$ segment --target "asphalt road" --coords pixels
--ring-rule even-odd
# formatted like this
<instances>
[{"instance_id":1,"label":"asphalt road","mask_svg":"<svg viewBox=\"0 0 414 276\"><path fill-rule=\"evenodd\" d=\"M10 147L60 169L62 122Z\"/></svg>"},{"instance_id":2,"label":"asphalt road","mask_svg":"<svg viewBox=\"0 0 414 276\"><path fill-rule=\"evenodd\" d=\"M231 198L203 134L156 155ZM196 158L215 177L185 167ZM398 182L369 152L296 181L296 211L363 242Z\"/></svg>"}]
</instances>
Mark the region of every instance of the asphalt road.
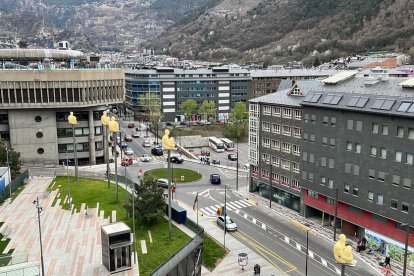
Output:
<instances>
[{"instance_id":1,"label":"asphalt road","mask_svg":"<svg viewBox=\"0 0 414 276\"><path fill-rule=\"evenodd\" d=\"M278 214L276 210L271 210L265 206L257 206L252 202L247 200L234 191L236 184L236 171L192 162L184 162L180 167L192 169L201 172L204 176L201 180L194 183L178 183L174 199L192 207L198 189L199 197L198 203L199 213L207 217L215 224L217 208L224 205L225 184L227 187L227 196L226 201L228 215L238 224L238 230L228 234L233 236L259 254L265 259L288 275L305 275L306 265L306 229ZM333 243L313 233L309 233L308 275L340 275L340 266L335 264L332 251ZM126 168L128 178L135 182L138 182L138 172L140 168L144 171L155 168L166 167L167 165L165 157L160 157L147 163L138 162L138 164ZM369 275L376 275L368 267L364 267L362 261L358 260L357 253L353 252L359 263L353 268L347 267L346 274L350 276ZM141 145L143 138L139 138L129 143L136 154L149 153L151 148L143 148ZM209 176L213 173L220 173L222 181L222 185L213 185L209 183ZM239 176L239 187L248 186L247 173L240 171ZM131 134L135 129L128 129L121 122L122 131ZM120 174L124 174L125 168L119 168Z\"/></svg>"}]
</instances>

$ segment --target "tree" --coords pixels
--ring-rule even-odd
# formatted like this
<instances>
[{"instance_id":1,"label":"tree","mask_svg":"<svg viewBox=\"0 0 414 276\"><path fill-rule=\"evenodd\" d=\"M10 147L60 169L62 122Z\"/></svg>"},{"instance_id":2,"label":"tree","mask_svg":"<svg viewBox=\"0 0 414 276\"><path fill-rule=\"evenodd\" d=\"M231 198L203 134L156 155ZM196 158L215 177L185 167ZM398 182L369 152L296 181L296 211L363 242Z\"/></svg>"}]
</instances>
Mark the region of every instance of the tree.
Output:
<instances>
[{"instance_id":1,"label":"tree","mask_svg":"<svg viewBox=\"0 0 414 276\"><path fill-rule=\"evenodd\" d=\"M186 120L190 120L192 115L193 115L194 111L197 107L197 103L196 101L192 99L188 99L181 104L180 108L179 108L182 113L183 111L184 116Z\"/></svg>"},{"instance_id":2,"label":"tree","mask_svg":"<svg viewBox=\"0 0 414 276\"><path fill-rule=\"evenodd\" d=\"M145 176L141 181L140 185L136 187L136 191L137 195L134 199L135 199L135 214L137 218L142 224L151 225L157 223L160 218L164 215L165 204L163 194L163 189L157 185L157 179L152 177ZM127 210L129 214L132 214L132 199L130 196L124 206Z\"/></svg>"},{"instance_id":3,"label":"tree","mask_svg":"<svg viewBox=\"0 0 414 276\"><path fill-rule=\"evenodd\" d=\"M320 66L320 62L318 57L316 57L313 63L313 67L317 67Z\"/></svg>"},{"instance_id":4,"label":"tree","mask_svg":"<svg viewBox=\"0 0 414 276\"><path fill-rule=\"evenodd\" d=\"M204 100L198 111L199 114L207 117L207 120L211 119L213 116L213 118L216 116L217 110L215 101L211 100Z\"/></svg>"},{"instance_id":5,"label":"tree","mask_svg":"<svg viewBox=\"0 0 414 276\"><path fill-rule=\"evenodd\" d=\"M237 139L238 141L247 135L248 114L246 106L247 105L243 102L237 102L232 110L231 109L230 116L230 121L234 123L227 126L224 133L227 138L232 139Z\"/></svg>"},{"instance_id":6,"label":"tree","mask_svg":"<svg viewBox=\"0 0 414 276\"><path fill-rule=\"evenodd\" d=\"M243 102L236 102L234 107L231 111L230 116L230 120L234 122L239 122L248 118L248 114L246 106L247 105Z\"/></svg>"},{"instance_id":7,"label":"tree","mask_svg":"<svg viewBox=\"0 0 414 276\"><path fill-rule=\"evenodd\" d=\"M22 163L20 153L15 151L12 147L8 147L8 156L11 172L11 177L13 178L19 175ZM0 139L0 167L7 167L6 142L2 139Z\"/></svg>"},{"instance_id":8,"label":"tree","mask_svg":"<svg viewBox=\"0 0 414 276\"><path fill-rule=\"evenodd\" d=\"M162 118L161 107L161 103L160 99L158 95L153 93L146 93L139 98L139 104L143 109L146 114L148 121L149 122L150 122L152 126L155 126L157 132L158 130L158 125L160 121ZM158 138L158 135L155 136ZM148 132L147 135L148 137Z\"/></svg>"}]
</instances>

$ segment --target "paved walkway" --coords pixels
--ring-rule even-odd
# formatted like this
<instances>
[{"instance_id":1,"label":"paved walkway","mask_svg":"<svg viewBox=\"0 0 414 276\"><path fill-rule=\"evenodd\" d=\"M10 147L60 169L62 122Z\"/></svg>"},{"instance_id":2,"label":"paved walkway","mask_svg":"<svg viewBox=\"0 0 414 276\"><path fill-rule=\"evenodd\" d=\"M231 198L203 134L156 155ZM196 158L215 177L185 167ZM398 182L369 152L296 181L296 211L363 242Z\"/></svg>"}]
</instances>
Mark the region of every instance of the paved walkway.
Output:
<instances>
[{"instance_id":1,"label":"paved walkway","mask_svg":"<svg viewBox=\"0 0 414 276\"><path fill-rule=\"evenodd\" d=\"M8 236L11 240L5 251L6 252L11 248L15 248L15 253L29 252L28 261L35 262L40 262L40 253L37 211L33 201L38 197L43 210L41 214L41 221L45 275L109 275L108 271L102 264L102 252L100 232L100 225L108 223L108 219L103 219L97 216L97 208L89 208L86 216L85 211L84 203L79 211L73 214L69 210L64 210L57 204L52 208L52 203L58 192L45 193L48 186L53 180L49 178L31 179L22 192L12 203L6 202L0 207L0 221L5 222L0 229L2 233L7 228ZM136 266L136 268L116 275L140 275Z\"/></svg>"}]
</instances>

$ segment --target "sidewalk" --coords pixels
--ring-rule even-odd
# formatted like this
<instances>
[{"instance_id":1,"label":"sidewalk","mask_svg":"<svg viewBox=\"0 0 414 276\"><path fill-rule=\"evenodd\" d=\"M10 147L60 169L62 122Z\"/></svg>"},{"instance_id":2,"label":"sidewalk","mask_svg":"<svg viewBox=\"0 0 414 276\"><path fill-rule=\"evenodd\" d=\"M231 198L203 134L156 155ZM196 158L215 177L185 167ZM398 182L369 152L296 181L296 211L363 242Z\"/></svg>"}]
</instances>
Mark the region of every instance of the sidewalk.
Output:
<instances>
[{"instance_id":1,"label":"sidewalk","mask_svg":"<svg viewBox=\"0 0 414 276\"><path fill-rule=\"evenodd\" d=\"M332 238L333 236L333 228L329 227L324 227L319 224L309 219L305 218L298 213L292 210L276 203L272 205L272 210L276 211L280 215L286 218L291 220L295 220L306 227L310 228L319 236L321 236L327 240L333 247L334 243ZM379 262L384 260L385 256L381 255L378 253L372 254L368 254L367 251L359 253L355 251L356 246L356 242L350 238L346 240L352 245L353 249L353 257L359 259L372 268L378 275L383 275L381 272L381 267L379 266ZM248 199L257 202L259 205L266 206L267 209L270 201L258 195L249 192L247 187L241 187L238 193L244 197ZM391 260L392 271L391 275L403 275L402 271L403 269L403 264L399 262ZM407 265L407 275L414 275L414 268ZM341 234L339 232L337 235Z\"/></svg>"}]
</instances>

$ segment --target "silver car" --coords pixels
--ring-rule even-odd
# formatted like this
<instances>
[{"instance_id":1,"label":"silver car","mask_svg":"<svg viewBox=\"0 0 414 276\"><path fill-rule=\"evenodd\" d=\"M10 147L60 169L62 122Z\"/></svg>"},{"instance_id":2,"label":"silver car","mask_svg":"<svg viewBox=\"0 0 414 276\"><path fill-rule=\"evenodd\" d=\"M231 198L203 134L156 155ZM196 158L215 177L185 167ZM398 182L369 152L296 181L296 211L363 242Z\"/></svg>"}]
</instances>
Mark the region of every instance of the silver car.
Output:
<instances>
[{"instance_id":1,"label":"silver car","mask_svg":"<svg viewBox=\"0 0 414 276\"><path fill-rule=\"evenodd\" d=\"M130 148L126 148L124 151L125 154L128 155L133 155L134 153L134 151Z\"/></svg>"},{"instance_id":2,"label":"silver car","mask_svg":"<svg viewBox=\"0 0 414 276\"><path fill-rule=\"evenodd\" d=\"M224 224L226 227L226 229L228 232L232 231L236 231L237 230L237 226L235 222L228 216L226 216L226 225L225 224L223 216L219 216L216 221L218 226L219 226L224 229Z\"/></svg>"},{"instance_id":3,"label":"silver car","mask_svg":"<svg viewBox=\"0 0 414 276\"><path fill-rule=\"evenodd\" d=\"M148 162L152 159L151 158L148 154L142 154L144 155L140 158L142 162Z\"/></svg>"}]
</instances>

